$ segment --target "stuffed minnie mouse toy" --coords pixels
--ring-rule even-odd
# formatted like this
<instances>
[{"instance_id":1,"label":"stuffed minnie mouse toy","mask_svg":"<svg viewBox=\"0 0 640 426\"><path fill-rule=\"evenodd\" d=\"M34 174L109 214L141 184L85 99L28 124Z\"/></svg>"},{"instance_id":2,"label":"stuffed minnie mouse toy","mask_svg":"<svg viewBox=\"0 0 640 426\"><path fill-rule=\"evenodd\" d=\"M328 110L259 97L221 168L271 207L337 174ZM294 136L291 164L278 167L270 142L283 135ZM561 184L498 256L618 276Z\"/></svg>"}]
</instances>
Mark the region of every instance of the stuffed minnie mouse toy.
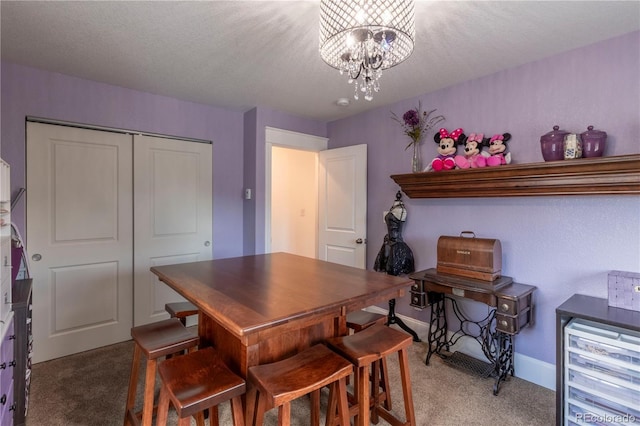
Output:
<instances>
[{"instance_id":1,"label":"stuffed minnie mouse toy","mask_svg":"<svg viewBox=\"0 0 640 426\"><path fill-rule=\"evenodd\" d=\"M491 137L488 145L489 147L489 152L490 156L487 160L487 166L497 166L509 164L511 163L511 154L506 152L507 148L506 142L510 140L511 136L508 132L503 134L496 134Z\"/></svg>"},{"instance_id":2,"label":"stuffed minnie mouse toy","mask_svg":"<svg viewBox=\"0 0 640 426\"><path fill-rule=\"evenodd\" d=\"M454 169L456 165L455 160L455 156L457 149L456 145L458 140L464 140L465 136L461 127L449 133L445 128L441 128L434 136L434 140L438 145L437 151L439 155L431 161L430 168L437 172L437 171Z\"/></svg>"},{"instance_id":3,"label":"stuffed minnie mouse toy","mask_svg":"<svg viewBox=\"0 0 640 426\"><path fill-rule=\"evenodd\" d=\"M484 138L484 134L480 133L479 134L471 133L466 139L458 141L460 145L464 144L464 155L459 155L455 156L455 162L457 167L462 169L471 168L476 168L485 167L487 159L486 158L489 154L482 152L483 146L489 142L489 138Z\"/></svg>"}]
</instances>

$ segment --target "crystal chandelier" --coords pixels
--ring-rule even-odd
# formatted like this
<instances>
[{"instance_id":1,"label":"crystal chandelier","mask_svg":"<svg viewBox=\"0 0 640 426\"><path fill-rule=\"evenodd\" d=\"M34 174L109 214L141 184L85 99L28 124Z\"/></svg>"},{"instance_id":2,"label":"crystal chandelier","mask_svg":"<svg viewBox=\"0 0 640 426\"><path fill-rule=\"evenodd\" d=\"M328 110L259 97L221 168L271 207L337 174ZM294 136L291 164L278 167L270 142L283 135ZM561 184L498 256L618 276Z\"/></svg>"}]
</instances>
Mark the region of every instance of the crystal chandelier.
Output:
<instances>
[{"instance_id":1,"label":"crystal chandelier","mask_svg":"<svg viewBox=\"0 0 640 426\"><path fill-rule=\"evenodd\" d=\"M380 87L379 82L383 70L394 66L404 61L413 52L415 35L415 2L411 0L322 0L320 6L320 27L319 48L322 59L329 65L339 70L341 74L347 74L350 82L355 84L355 99L359 99L359 92L363 92L365 100L372 101L372 92L378 92Z\"/></svg>"}]
</instances>

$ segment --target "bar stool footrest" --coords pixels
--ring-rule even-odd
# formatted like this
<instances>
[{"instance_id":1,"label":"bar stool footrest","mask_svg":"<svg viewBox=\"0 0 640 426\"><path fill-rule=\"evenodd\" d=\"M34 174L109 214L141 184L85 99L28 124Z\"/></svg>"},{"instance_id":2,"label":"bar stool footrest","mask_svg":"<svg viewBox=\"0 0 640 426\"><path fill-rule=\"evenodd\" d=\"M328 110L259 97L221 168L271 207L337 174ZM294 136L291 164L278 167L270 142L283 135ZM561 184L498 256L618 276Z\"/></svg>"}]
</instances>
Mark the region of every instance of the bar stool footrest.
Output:
<instances>
[{"instance_id":1,"label":"bar stool footrest","mask_svg":"<svg viewBox=\"0 0 640 426\"><path fill-rule=\"evenodd\" d=\"M395 417L395 415L381 407L376 407L376 411L377 411L379 417L383 419L393 426L411 426L409 421L405 421L407 422L402 422Z\"/></svg>"}]
</instances>

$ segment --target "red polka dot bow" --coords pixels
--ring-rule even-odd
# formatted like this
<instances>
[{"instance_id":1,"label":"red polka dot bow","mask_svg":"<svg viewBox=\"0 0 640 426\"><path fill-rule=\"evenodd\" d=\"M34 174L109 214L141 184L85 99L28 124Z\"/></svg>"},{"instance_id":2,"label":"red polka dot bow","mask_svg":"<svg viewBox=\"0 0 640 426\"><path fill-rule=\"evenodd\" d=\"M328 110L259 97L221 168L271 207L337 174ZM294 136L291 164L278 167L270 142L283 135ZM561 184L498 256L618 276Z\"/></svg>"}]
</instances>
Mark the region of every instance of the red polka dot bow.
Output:
<instances>
[{"instance_id":1,"label":"red polka dot bow","mask_svg":"<svg viewBox=\"0 0 640 426\"><path fill-rule=\"evenodd\" d=\"M464 129L460 128L453 130L450 134L445 128L441 128L439 131L441 138L450 138L454 140L455 141L457 141L458 137L462 134L463 130Z\"/></svg>"}]
</instances>

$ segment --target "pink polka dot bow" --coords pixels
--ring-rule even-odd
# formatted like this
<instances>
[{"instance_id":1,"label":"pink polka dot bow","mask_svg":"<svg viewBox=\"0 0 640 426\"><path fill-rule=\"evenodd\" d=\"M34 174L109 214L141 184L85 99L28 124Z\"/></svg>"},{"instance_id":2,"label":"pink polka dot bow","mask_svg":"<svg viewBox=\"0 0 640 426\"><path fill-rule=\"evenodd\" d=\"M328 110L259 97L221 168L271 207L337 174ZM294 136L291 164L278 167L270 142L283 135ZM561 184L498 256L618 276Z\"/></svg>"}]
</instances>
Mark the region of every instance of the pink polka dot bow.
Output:
<instances>
[{"instance_id":1,"label":"pink polka dot bow","mask_svg":"<svg viewBox=\"0 0 640 426\"><path fill-rule=\"evenodd\" d=\"M450 138L454 140L455 141L457 141L458 137L462 134L463 130L464 129L460 128L453 130L450 134L445 128L441 128L439 131L441 138Z\"/></svg>"},{"instance_id":2,"label":"pink polka dot bow","mask_svg":"<svg viewBox=\"0 0 640 426\"><path fill-rule=\"evenodd\" d=\"M481 134L471 133L468 138L467 141L470 142L482 142L484 135L485 134L479 133Z\"/></svg>"}]
</instances>

